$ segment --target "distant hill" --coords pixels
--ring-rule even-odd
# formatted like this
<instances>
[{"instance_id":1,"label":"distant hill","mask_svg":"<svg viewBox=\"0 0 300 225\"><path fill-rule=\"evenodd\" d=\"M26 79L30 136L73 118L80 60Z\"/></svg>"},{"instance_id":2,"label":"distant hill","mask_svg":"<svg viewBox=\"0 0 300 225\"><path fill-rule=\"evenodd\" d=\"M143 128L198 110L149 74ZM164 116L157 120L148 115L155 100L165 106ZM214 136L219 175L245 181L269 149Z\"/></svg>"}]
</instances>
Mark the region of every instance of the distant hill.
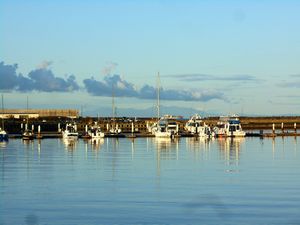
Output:
<instances>
[{"instance_id":1,"label":"distant hill","mask_svg":"<svg viewBox=\"0 0 300 225\"><path fill-rule=\"evenodd\" d=\"M188 118L194 114L198 114L202 116L203 117L212 116L216 116L220 114L216 112L206 112L198 110L193 108L189 108L172 106L161 106L160 113L162 115L168 114L178 116L183 116L184 118ZM145 109L127 108L118 108L116 109L116 113L118 117L156 117L157 113L156 108L152 107L150 107ZM107 116L111 116L112 114L112 109L107 107L108 108L101 108L101 112L93 111L88 111L88 110L83 112L84 116L97 116L98 113L100 117Z\"/></svg>"}]
</instances>

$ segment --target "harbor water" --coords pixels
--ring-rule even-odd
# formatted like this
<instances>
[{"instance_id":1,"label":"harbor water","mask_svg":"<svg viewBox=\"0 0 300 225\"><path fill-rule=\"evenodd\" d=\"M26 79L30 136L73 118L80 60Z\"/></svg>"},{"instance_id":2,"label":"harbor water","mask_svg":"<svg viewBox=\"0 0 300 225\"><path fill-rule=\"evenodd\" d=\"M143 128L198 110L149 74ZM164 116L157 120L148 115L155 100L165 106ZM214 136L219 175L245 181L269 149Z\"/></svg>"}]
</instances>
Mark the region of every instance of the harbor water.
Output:
<instances>
[{"instance_id":1,"label":"harbor water","mask_svg":"<svg viewBox=\"0 0 300 225\"><path fill-rule=\"evenodd\" d=\"M60 139L45 139L25 142L19 139L11 139L7 142L0 142L0 225L16 224L21 225L55 225L134 224L263 224L300 224L300 138L292 137L261 138L247 137L248 138L218 139L211 140L192 138L169 139L141 138L133 140L125 138L107 138L96 141L64 141Z\"/></svg>"}]
</instances>

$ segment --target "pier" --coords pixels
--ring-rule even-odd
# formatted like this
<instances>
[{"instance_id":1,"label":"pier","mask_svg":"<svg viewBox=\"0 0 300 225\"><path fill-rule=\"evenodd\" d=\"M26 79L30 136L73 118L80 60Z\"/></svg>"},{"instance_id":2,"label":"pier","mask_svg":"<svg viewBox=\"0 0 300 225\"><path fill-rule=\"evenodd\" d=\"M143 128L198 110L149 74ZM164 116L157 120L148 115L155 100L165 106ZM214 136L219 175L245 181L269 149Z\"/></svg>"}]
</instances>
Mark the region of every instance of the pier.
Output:
<instances>
[{"instance_id":1,"label":"pier","mask_svg":"<svg viewBox=\"0 0 300 225\"><path fill-rule=\"evenodd\" d=\"M153 134L148 132L148 127L152 125L156 120L156 118L130 118L122 117L113 119L109 117L96 118L90 117L80 117L75 119L71 119L67 117L39 117L30 119L29 123L30 127L34 127L35 137L38 138L61 138L62 136L61 131L69 121L75 121L78 127L79 137L84 133L85 127L87 124L91 124L96 121L97 121L100 126L102 131L106 133L106 137L116 137L112 135L108 135L109 128L116 124L122 131L122 134L117 137L130 137L134 134L135 138L144 137L153 137ZM257 137L296 136L300 136L300 132L298 132L297 124L300 124L300 117L240 117L241 125L246 132L246 136ZM24 118L8 118L4 120L6 128L10 138L20 138L23 130L25 126L25 122ZM185 131L184 127L187 120L181 118L176 121L178 125L179 132L181 137L190 137L194 136ZM202 118L208 125L212 127L216 125L219 117Z\"/></svg>"}]
</instances>

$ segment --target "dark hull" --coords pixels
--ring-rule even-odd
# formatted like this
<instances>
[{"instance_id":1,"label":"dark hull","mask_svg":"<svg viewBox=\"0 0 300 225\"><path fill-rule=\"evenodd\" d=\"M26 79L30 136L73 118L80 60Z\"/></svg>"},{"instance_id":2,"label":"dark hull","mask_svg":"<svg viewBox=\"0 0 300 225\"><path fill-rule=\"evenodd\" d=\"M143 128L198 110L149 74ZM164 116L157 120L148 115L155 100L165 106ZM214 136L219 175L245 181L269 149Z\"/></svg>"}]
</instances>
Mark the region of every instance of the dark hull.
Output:
<instances>
[{"instance_id":1,"label":"dark hull","mask_svg":"<svg viewBox=\"0 0 300 225\"><path fill-rule=\"evenodd\" d=\"M7 134L5 135L1 134L0 137L0 141L8 141L8 135Z\"/></svg>"}]
</instances>

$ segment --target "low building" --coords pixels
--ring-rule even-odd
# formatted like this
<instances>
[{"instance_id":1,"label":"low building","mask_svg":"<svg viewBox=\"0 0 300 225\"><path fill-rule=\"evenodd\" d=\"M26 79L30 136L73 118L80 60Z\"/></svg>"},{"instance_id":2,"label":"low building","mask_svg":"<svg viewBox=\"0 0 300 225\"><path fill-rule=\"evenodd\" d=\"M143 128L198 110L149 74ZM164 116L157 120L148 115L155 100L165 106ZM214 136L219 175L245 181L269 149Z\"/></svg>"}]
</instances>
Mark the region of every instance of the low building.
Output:
<instances>
[{"instance_id":1,"label":"low building","mask_svg":"<svg viewBox=\"0 0 300 225\"><path fill-rule=\"evenodd\" d=\"M71 109L5 109L0 111L0 118L17 118L15 119L24 118L30 118L49 117L59 117L78 118L79 116L79 110Z\"/></svg>"}]
</instances>

